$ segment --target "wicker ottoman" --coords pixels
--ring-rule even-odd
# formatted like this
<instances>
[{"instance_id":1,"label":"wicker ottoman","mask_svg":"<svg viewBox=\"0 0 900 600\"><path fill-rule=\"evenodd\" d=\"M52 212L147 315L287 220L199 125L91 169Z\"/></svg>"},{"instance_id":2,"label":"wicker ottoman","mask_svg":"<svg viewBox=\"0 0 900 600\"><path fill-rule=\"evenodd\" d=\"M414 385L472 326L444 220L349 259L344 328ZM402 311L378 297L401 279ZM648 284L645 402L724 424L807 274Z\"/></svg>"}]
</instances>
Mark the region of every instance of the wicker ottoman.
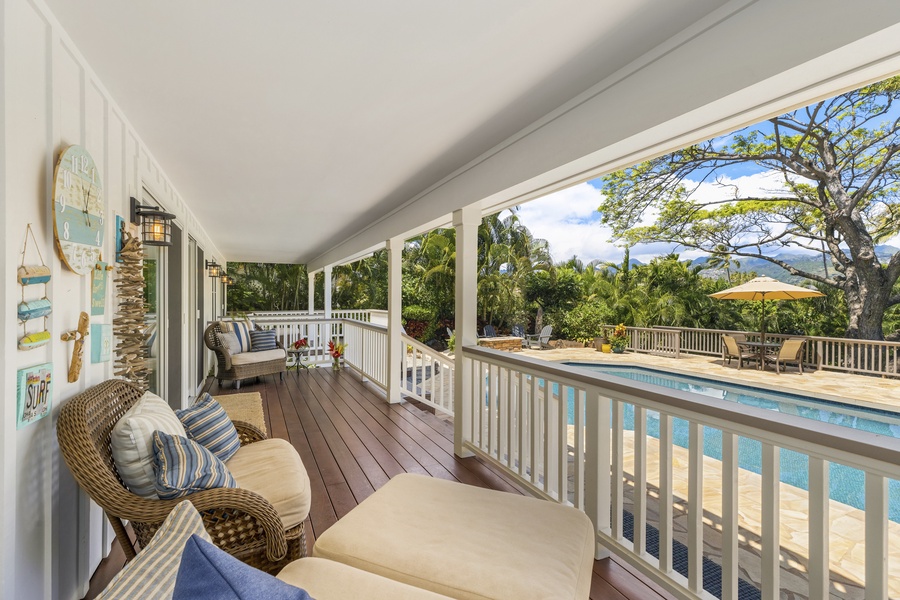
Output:
<instances>
[{"instance_id":1,"label":"wicker ottoman","mask_svg":"<svg viewBox=\"0 0 900 600\"><path fill-rule=\"evenodd\" d=\"M396 477L323 533L314 544L313 556L330 559L404 583L454 598L478 600L573 599L584 600L589 597L595 538L590 520L580 511L545 501L411 474L403 474Z\"/></svg>"}]
</instances>

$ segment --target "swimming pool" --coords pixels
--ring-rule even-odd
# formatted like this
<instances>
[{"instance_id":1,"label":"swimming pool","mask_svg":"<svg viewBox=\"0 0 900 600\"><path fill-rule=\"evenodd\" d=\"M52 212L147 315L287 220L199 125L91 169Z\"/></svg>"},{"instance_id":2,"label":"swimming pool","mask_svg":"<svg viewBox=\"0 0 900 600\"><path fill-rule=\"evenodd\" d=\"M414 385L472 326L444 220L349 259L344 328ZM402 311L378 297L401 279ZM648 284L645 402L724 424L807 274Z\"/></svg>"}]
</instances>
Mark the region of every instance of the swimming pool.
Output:
<instances>
[{"instance_id":1,"label":"swimming pool","mask_svg":"<svg viewBox=\"0 0 900 600\"><path fill-rule=\"evenodd\" d=\"M900 414L882 410L823 400L799 394L776 392L738 384L726 384L705 378L673 374L644 367L565 362L566 365L672 389L676 389L752 406L897 438L900 438ZM830 462L830 499L864 510L864 472L860 470ZM808 456L783 448L780 453L781 467L781 481L802 489L808 490ZM738 444L739 467L756 473L761 473L761 442L741 437ZM704 427L704 454L718 460L722 458L721 446L722 434L717 428ZM889 518L900 524L900 481L889 480ZM689 426L687 421L675 418L673 424L674 443L681 447L688 448ZM659 438L659 414L648 410L647 423L648 435ZM634 410L632 405L625 405L625 429L634 430ZM569 406L570 424L574 422L574 393L570 391Z\"/></svg>"}]
</instances>

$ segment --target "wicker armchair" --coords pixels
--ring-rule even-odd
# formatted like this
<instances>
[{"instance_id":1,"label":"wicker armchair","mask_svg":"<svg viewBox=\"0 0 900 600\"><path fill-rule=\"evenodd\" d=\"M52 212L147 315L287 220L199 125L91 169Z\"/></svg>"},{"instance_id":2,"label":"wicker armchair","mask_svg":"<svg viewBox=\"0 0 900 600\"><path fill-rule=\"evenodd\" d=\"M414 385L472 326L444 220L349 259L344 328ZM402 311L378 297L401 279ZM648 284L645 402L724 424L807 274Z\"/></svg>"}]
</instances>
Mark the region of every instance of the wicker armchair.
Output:
<instances>
[{"instance_id":1,"label":"wicker armchair","mask_svg":"<svg viewBox=\"0 0 900 600\"><path fill-rule=\"evenodd\" d=\"M142 396L141 388L123 380L109 380L74 397L62 405L57 425L60 450L68 467L81 487L105 512L129 561L137 553L123 522L130 521L139 545L146 545L172 509L184 498L172 500L149 499L138 496L129 491L119 476L113 459L110 442L113 426ZM205 525L216 545L248 564L274 574L291 561L307 554L304 523L286 530L277 512L265 498L249 490L237 488L224 488L197 492L187 497L201 514ZM264 439L266 435L250 424L235 422L243 446Z\"/></svg>"},{"instance_id":2,"label":"wicker armchair","mask_svg":"<svg viewBox=\"0 0 900 600\"><path fill-rule=\"evenodd\" d=\"M220 321L215 321L208 326L204 333L204 344L216 354L217 360L216 378L220 383L224 380L232 380L235 384L235 388L239 390L241 380L271 374L279 374L282 381L287 368L286 354L277 360L266 360L258 361L247 364L234 364L231 353L220 343L218 335L221 331ZM283 344L279 340L276 344L277 348L284 350Z\"/></svg>"}]
</instances>

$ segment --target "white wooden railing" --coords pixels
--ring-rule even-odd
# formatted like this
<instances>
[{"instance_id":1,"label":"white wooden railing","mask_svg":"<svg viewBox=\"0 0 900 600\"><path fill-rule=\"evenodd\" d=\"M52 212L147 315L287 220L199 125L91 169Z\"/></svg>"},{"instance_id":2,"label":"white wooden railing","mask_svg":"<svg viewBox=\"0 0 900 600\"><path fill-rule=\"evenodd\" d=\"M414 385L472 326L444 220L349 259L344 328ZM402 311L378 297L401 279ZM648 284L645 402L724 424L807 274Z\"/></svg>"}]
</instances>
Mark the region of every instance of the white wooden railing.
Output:
<instances>
[{"instance_id":1,"label":"white wooden railing","mask_svg":"<svg viewBox=\"0 0 900 600\"><path fill-rule=\"evenodd\" d=\"M324 312L320 311L310 313L307 311L257 311L246 315L256 323L262 324L272 322L281 322L291 320L299 320L320 319L324 318ZM358 321L371 322L373 313L384 311L367 310L333 310L331 313L331 319L349 319Z\"/></svg>"},{"instance_id":2,"label":"white wooden railing","mask_svg":"<svg viewBox=\"0 0 900 600\"><path fill-rule=\"evenodd\" d=\"M343 363L385 391L388 385L387 350L388 337L386 325L342 318L323 319L324 317L302 313L256 313L253 318L255 323L261 327L275 330L277 339L287 348L302 337L308 340L309 354L305 361L309 364L331 364L332 359L328 352L328 341L335 340L347 343ZM453 358L435 351L403 333L401 337L402 350L400 370L401 394L426 404L445 414L453 414L453 399L454 363ZM379 311L365 311L379 320Z\"/></svg>"},{"instance_id":3,"label":"white wooden railing","mask_svg":"<svg viewBox=\"0 0 900 600\"><path fill-rule=\"evenodd\" d=\"M388 385L387 348L388 339L386 327L358 321L343 320L343 340L347 345L344 356L344 364L360 374L382 389L386 390Z\"/></svg>"},{"instance_id":4,"label":"white wooden railing","mask_svg":"<svg viewBox=\"0 0 900 600\"><path fill-rule=\"evenodd\" d=\"M405 347L401 355L401 386L402 394L428 405L445 414L453 415L454 359L436 351L403 333L402 340Z\"/></svg>"},{"instance_id":5,"label":"white wooden railing","mask_svg":"<svg viewBox=\"0 0 900 600\"><path fill-rule=\"evenodd\" d=\"M815 336L797 336L773 333L766 333L766 341L778 343L788 338L799 337L807 340L804 352L804 364L819 369L892 376L900 376L900 342L875 341ZM628 349L637 352L677 356L681 353L718 356L722 351L721 335L741 334L751 341L759 341L759 333L728 330L665 327L661 328L646 328L628 327L629 341Z\"/></svg>"},{"instance_id":6,"label":"white wooden railing","mask_svg":"<svg viewBox=\"0 0 900 600\"><path fill-rule=\"evenodd\" d=\"M461 350L474 375L466 395L470 402L461 415L465 447L499 466L538 496L583 509L595 523L599 545L617 554L679 598L713 598L703 588L703 544L717 543L723 581L723 599L737 600L739 551L743 567L748 556L755 556L757 581L764 600L779 598L782 566L792 561L808 573L808 598L829 598L831 569L829 546L832 532L829 493L829 464L836 463L864 471L865 519L848 554L864 558L864 574L839 572L838 596L883 600L900 595L900 565L887 563L889 543L894 556L900 549L897 524L888 521L888 480L900 478L900 440L690 393L658 388L481 347L467 347ZM808 536L781 537L781 492L793 488L780 482L781 450L798 452L808 458L809 480L806 506L790 506L791 514L806 512ZM762 467L754 491L743 489L740 504L756 497L760 507L757 523L739 520L738 438L759 444ZM648 507L653 502L660 517L652 522L659 532L659 557L651 556L647 548ZM673 540L688 546L687 576L673 571ZM704 456L704 437L722 436L721 461ZM676 534L673 512L686 505L686 533ZM690 437L686 450L674 443L673 423ZM633 518L632 540L626 539L623 513L627 509ZM849 587L855 576L865 591L855 597ZM704 492L722 499L704 506ZM649 425L659 423L658 438L648 434ZM720 522L712 536L704 520ZM625 428L626 411L635 419L630 431ZM662 467L650 473L657 460ZM574 416L569 424L569 403Z\"/></svg>"},{"instance_id":7,"label":"white wooden railing","mask_svg":"<svg viewBox=\"0 0 900 600\"><path fill-rule=\"evenodd\" d=\"M267 329L272 329L276 331L276 339L283 344L285 348L289 348L298 340L306 337L308 344L308 355L304 360L309 364L323 364L332 362L328 350L328 342L332 340L343 341L345 331L345 320L339 319L309 318L308 314L306 319L288 319L264 321L260 320L254 321L258 326Z\"/></svg>"}]
</instances>

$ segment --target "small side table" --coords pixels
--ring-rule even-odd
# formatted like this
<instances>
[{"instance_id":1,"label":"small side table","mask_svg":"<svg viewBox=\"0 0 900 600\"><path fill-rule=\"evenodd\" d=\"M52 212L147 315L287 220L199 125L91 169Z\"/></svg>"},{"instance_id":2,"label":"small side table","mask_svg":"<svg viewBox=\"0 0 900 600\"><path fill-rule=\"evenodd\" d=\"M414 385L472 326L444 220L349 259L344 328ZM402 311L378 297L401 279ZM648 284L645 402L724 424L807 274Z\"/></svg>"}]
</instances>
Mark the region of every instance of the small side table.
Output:
<instances>
[{"instance_id":1,"label":"small side table","mask_svg":"<svg viewBox=\"0 0 900 600\"><path fill-rule=\"evenodd\" d=\"M305 363L304 359L308 357L309 353L309 348L307 347L296 349L291 347L287 349L288 358L287 371L294 369L299 375L299 369L303 367L304 371L309 369L311 365Z\"/></svg>"}]
</instances>

